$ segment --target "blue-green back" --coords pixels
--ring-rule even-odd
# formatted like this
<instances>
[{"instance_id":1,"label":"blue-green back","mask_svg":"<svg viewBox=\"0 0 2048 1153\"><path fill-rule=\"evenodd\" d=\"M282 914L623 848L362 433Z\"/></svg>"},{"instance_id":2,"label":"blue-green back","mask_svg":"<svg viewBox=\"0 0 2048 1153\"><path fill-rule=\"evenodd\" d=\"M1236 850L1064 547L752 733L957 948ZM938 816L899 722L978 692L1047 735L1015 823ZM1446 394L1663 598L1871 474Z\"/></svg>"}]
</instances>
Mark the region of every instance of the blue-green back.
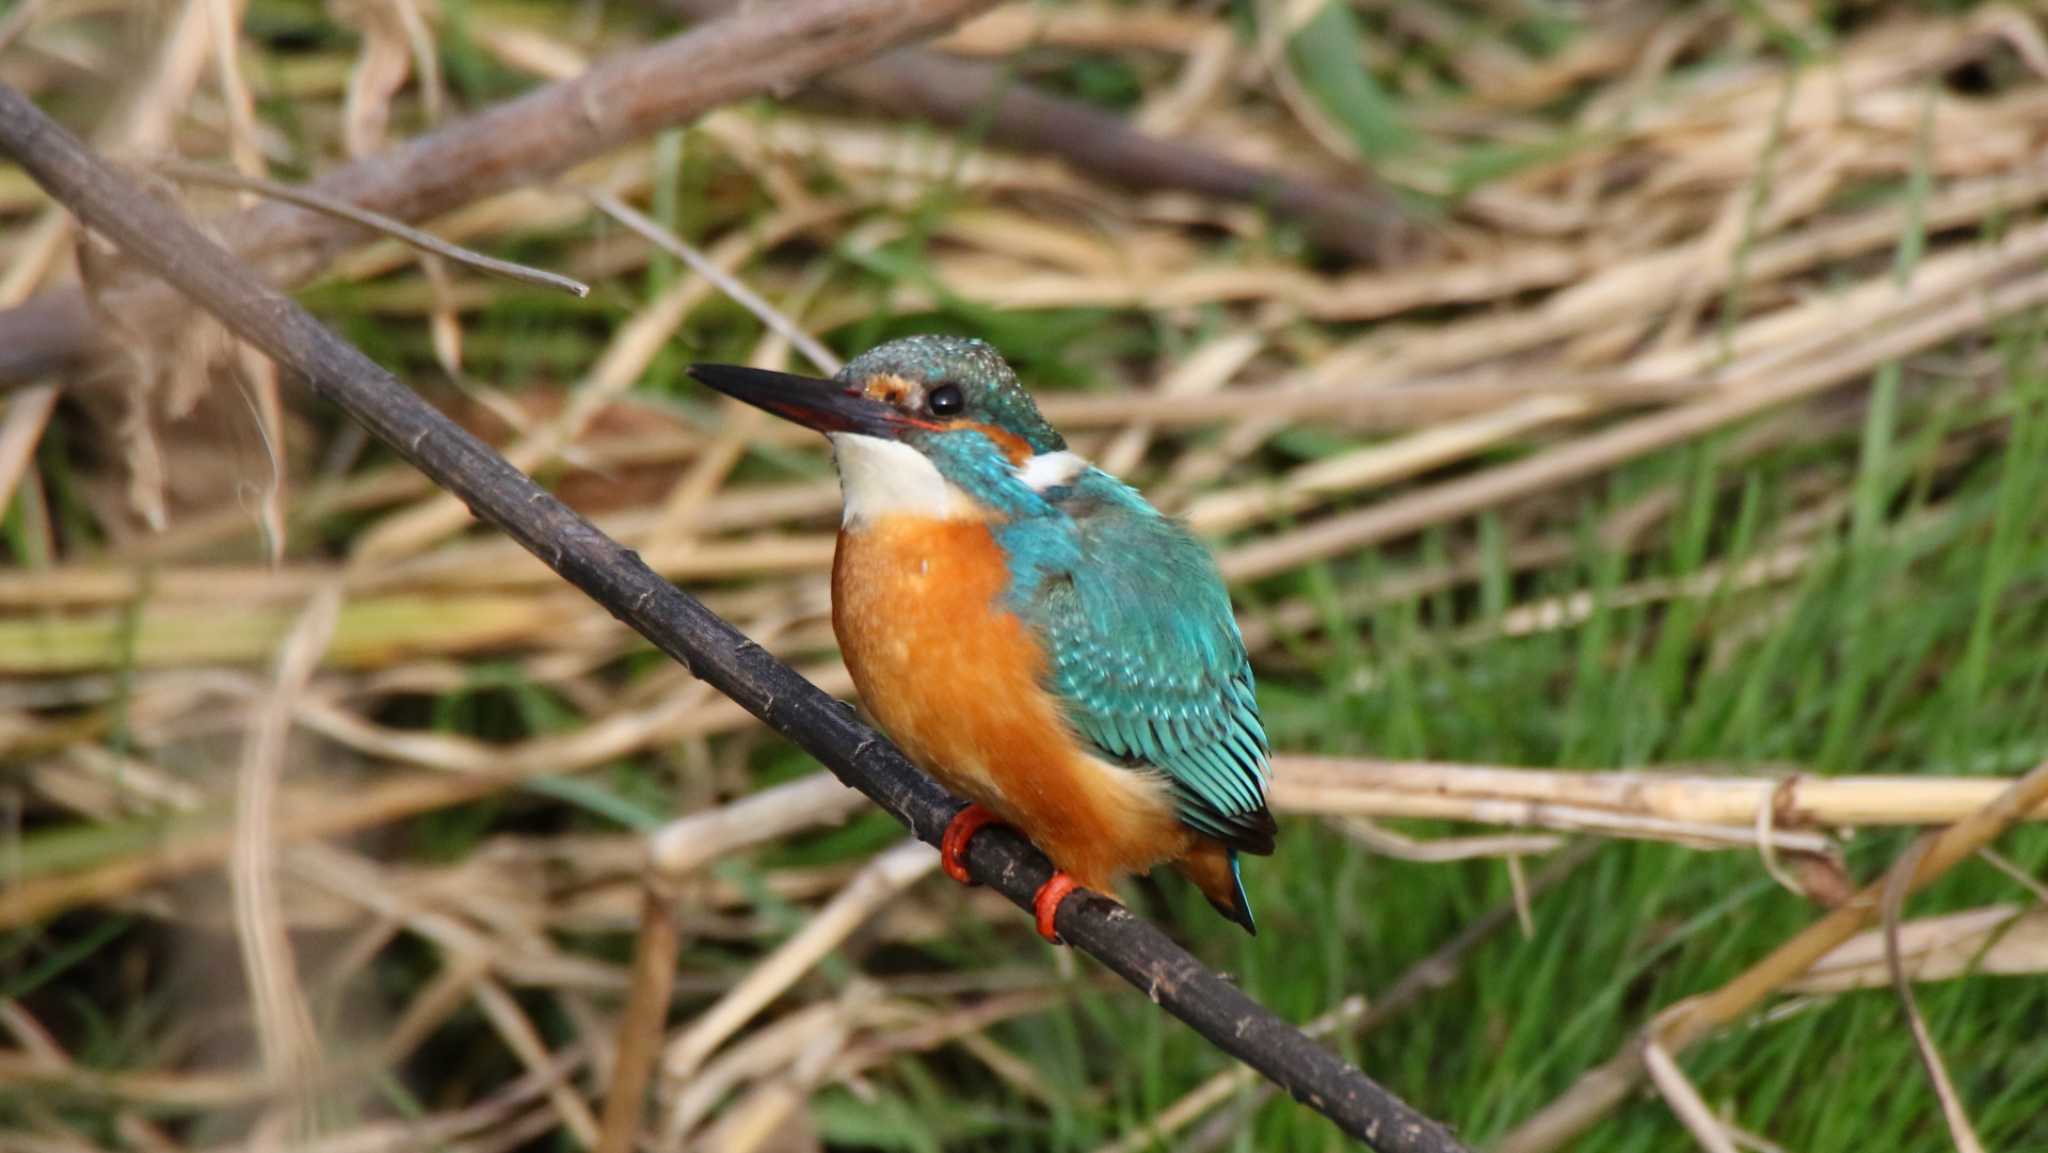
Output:
<instances>
[{"instance_id":1,"label":"blue-green back","mask_svg":"<svg viewBox=\"0 0 2048 1153\"><path fill-rule=\"evenodd\" d=\"M1050 515L1019 517L999 531L1013 568L1012 607L1036 630L1052 661L1051 686L1079 734L1111 761L1161 771L1172 785L1182 822L1234 848L1253 853L1271 853L1275 829L1265 802L1269 749L1256 701L1253 676L1224 584L1205 548L1179 524L1157 513L1136 491L1092 467L1071 484L1044 494Z\"/></svg>"}]
</instances>

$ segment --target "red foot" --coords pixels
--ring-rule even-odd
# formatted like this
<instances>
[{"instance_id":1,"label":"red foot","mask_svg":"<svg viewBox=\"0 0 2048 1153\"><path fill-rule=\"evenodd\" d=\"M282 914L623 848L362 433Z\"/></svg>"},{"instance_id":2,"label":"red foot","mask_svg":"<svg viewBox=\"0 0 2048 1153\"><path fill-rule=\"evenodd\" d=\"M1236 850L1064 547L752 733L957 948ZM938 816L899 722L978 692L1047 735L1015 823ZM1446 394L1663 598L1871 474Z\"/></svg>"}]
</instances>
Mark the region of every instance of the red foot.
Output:
<instances>
[{"instance_id":1,"label":"red foot","mask_svg":"<svg viewBox=\"0 0 2048 1153\"><path fill-rule=\"evenodd\" d=\"M1000 819L994 813L980 805L971 803L955 815L944 833L940 849L943 867L947 874L959 883L970 886L976 883L969 874L965 862L965 853L973 836L986 825L1000 823Z\"/></svg>"},{"instance_id":2,"label":"red foot","mask_svg":"<svg viewBox=\"0 0 2048 1153\"><path fill-rule=\"evenodd\" d=\"M1064 944L1057 933L1054 924L1058 911L1063 901L1081 887L1065 872L1056 871L1039 889L1034 897L1037 930L1044 939L1053 944Z\"/></svg>"}]
</instances>

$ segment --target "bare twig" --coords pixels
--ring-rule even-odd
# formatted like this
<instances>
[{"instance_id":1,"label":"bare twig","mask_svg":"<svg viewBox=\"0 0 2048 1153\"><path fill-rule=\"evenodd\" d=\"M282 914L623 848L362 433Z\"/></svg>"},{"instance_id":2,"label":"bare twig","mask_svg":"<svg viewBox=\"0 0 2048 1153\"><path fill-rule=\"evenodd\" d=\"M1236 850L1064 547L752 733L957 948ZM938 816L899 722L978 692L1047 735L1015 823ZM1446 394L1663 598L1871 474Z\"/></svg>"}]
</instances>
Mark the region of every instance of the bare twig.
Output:
<instances>
[{"instance_id":1,"label":"bare twig","mask_svg":"<svg viewBox=\"0 0 2048 1153\"><path fill-rule=\"evenodd\" d=\"M492 257L444 240L385 215L364 209L304 187L297 187L262 178L180 162L162 162L155 169L176 180L252 192L268 198L310 209L390 236L414 248L508 280L559 290L580 298L588 295L590 287L574 278Z\"/></svg>"},{"instance_id":2,"label":"bare twig","mask_svg":"<svg viewBox=\"0 0 2048 1153\"><path fill-rule=\"evenodd\" d=\"M836 373L841 365L838 357L757 294L742 281L695 248L685 243L657 222L606 192L592 191L586 194L592 204L645 239L680 259L780 335L824 373Z\"/></svg>"},{"instance_id":3,"label":"bare twig","mask_svg":"<svg viewBox=\"0 0 2048 1153\"><path fill-rule=\"evenodd\" d=\"M372 432L694 673L786 735L911 828L920 839L935 845L961 805L847 710L603 534L277 291L262 284L172 207L150 198L12 88L0 86L0 142L53 197L119 246L131 260L154 271L368 427ZM1265 1009L1122 906L1086 891L1062 904L1056 928L1066 941L1102 961L1224 1050L1258 1068L1353 1135L1388 1153L1444 1153L1462 1148L1448 1132ZM972 841L967 860L973 875L1023 909L1053 871L1043 856L1016 834L993 828Z\"/></svg>"},{"instance_id":4,"label":"bare twig","mask_svg":"<svg viewBox=\"0 0 2048 1153\"><path fill-rule=\"evenodd\" d=\"M1903 905L1911 881L1932 840L1923 835L1893 865L1884 880L1880 911L1886 963L1894 990L1905 1016L1918 1054L1940 1104L1956 1153L1984 1153L1984 1148L1975 1131L1918 1004L1903 962L1899 931Z\"/></svg>"}]
</instances>

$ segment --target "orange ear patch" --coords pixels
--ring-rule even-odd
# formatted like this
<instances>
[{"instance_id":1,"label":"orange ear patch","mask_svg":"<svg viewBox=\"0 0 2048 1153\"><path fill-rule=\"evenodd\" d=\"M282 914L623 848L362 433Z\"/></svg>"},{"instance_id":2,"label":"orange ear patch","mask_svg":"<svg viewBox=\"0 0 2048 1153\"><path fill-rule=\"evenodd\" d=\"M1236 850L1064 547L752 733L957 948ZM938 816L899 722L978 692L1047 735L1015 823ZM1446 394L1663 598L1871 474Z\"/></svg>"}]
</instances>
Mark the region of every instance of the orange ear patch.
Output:
<instances>
[{"instance_id":1,"label":"orange ear patch","mask_svg":"<svg viewBox=\"0 0 2048 1153\"><path fill-rule=\"evenodd\" d=\"M903 411L913 424L932 429L955 428L972 429L985 435L999 448L1013 465L1020 466L1034 454L1029 443L1017 435L995 425L978 422L942 419L932 420L918 419L924 400L924 385L893 374L878 374L866 379L862 386L864 396L869 399L889 404Z\"/></svg>"},{"instance_id":2,"label":"orange ear patch","mask_svg":"<svg viewBox=\"0 0 2048 1153\"><path fill-rule=\"evenodd\" d=\"M1004 453L1013 466L1020 466L1034 454L1033 449L1024 439L995 425L976 422L969 422L959 426L973 429L984 434Z\"/></svg>"},{"instance_id":3,"label":"orange ear patch","mask_svg":"<svg viewBox=\"0 0 2048 1153\"><path fill-rule=\"evenodd\" d=\"M904 408L914 404L921 398L921 389L907 379L889 374L881 374L868 378L864 383L864 394L868 399L880 401Z\"/></svg>"}]
</instances>

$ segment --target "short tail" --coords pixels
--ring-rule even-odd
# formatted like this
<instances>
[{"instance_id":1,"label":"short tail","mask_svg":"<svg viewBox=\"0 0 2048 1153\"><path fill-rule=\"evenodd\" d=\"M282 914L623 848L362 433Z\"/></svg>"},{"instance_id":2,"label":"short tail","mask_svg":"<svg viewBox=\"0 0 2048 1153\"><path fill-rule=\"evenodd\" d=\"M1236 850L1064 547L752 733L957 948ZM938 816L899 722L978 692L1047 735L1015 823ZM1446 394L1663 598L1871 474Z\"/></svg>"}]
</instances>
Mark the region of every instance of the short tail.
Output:
<instances>
[{"instance_id":1,"label":"short tail","mask_svg":"<svg viewBox=\"0 0 2048 1153\"><path fill-rule=\"evenodd\" d=\"M1237 852L1216 842L1201 838L1188 853L1175 862L1175 868L1196 885L1221 915L1256 936L1257 928L1250 904L1242 883Z\"/></svg>"}]
</instances>

